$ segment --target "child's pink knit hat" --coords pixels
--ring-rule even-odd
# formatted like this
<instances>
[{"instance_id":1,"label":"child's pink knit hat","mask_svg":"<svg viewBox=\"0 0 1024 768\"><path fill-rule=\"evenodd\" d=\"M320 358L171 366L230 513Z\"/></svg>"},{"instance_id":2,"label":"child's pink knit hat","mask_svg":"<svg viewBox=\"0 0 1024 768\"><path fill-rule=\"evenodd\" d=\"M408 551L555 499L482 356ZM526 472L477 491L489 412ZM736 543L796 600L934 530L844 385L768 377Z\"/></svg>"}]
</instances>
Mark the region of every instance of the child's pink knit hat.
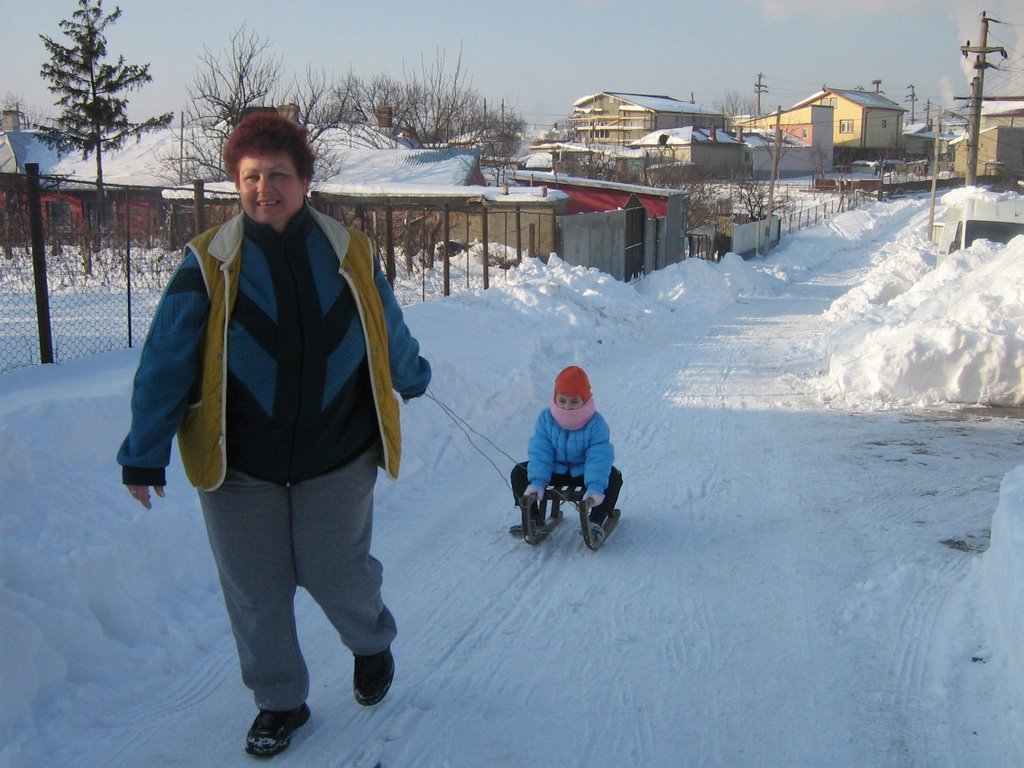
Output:
<instances>
[{"instance_id":1,"label":"child's pink knit hat","mask_svg":"<svg viewBox=\"0 0 1024 768\"><path fill-rule=\"evenodd\" d=\"M555 379L555 394L561 394L573 397L580 397L585 404L592 399L591 386L587 375L582 368L575 366L569 366L562 370Z\"/></svg>"}]
</instances>

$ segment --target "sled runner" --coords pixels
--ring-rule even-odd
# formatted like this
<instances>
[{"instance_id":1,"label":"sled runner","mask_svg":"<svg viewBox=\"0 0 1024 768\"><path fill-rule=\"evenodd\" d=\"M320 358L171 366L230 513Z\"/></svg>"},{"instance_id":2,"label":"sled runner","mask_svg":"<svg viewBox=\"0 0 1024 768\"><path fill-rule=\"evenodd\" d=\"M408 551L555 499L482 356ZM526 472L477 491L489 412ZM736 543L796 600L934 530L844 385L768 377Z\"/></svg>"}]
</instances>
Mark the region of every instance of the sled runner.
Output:
<instances>
[{"instance_id":1,"label":"sled runner","mask_svg":"<svg viewBox=\"0 0 1024 768\"><path fill-rule=\"evenodd\" d=\"M535 545L546 538L563 517L561 506L562 502L574 503L579 512L581 534L588 549L593 550L599 549L617 525L621 513L617 508L611 512L603 526L592 525L589 519L590 501L581 501L586 489L581 486L553 486L549 485L535 515L531 509L535 500L534 496L524 496L519 499L522 520L521 524L512 526L509 532L516 537L521 536L528 544Z\"/></svg>"}]
</instances>

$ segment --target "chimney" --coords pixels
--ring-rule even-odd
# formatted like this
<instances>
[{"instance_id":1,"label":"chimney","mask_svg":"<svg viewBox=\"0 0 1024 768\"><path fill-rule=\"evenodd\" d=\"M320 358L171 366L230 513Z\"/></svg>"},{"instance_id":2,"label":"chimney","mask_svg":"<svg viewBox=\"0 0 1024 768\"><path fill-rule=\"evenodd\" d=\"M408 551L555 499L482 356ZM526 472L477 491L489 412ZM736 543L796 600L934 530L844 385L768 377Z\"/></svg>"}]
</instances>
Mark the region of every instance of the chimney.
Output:
<instances>
[{"instance_id":1,"label":"chimney","mask_svg":"<svg viewBox=\"0 0 1024 768\"><path fill-rule=\"evenodd\" d=\"M291 103L278 105L277 110L279 114L297 124L299 123L299 110L298 105Z\"/></svg>"},{"instance_id":2,"label":"chimney","mask_svg":"<svg viewBox=\"0 0 1024 768\"><path fill-rule=\"evenodd\" d=\"M6 131L20 131L21 127L20 114L18 110L14 109L5 109L2 113L2 128Z\"/></svg>"},{"instance_id":3,"label":"chimney","mask_svg":"<svg viewBox=\"0 0 1024 768\"><path fill-rule=\"evenodd\" d=\"M377 108L378 129L390 130L393 126L393 111L391 106L381 106Z\"/></svg>"}]
</instances>

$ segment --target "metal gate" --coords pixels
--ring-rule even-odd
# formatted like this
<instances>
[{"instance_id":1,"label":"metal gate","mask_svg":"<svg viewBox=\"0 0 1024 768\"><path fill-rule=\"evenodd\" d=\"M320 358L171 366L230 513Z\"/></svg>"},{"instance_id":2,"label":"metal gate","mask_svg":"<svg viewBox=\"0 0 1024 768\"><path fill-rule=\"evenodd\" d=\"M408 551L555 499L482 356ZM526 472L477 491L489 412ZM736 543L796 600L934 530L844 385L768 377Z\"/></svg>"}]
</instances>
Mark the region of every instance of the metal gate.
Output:
<instances>
[{"instance_id":1,"label":"metal gate","mask_svg":"<svg viewBox=\"0 0 1024 768\"><path fill-rule=\"evenodd\" d=\"M628 281L644 274L645 270L644 266L645 234L647 215L646 209L635 195L631 195L624 208L626 215L624 253L624 279Z\"/></svg>"}]
</instances>

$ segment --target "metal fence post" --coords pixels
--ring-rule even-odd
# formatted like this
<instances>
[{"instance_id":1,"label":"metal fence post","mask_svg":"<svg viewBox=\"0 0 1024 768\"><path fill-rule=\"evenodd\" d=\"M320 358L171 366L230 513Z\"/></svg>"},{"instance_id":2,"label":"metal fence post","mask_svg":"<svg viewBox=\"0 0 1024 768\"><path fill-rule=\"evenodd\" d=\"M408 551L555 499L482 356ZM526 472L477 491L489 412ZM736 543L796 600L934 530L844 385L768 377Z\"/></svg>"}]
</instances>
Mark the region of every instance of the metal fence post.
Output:
<instances>
[{"instance_id":1,"label":"metal fence post","mask_svg":"<svg viewBox=\"0 0 1024 768\"><path fill-rule=\"evenodd\" d=\"M485 203L482 207L482 228L483 250L483 287L485 291L489 286L489 236L488 213L488 207Z\"/></svg>"},{"instance_id":2,"label":"metal fence post","mask_svg":"<svg viewBox=\"0 0 1024 768\"><path fill-rule=\"evenodd\" d=\"M390 285L394 286L396 277L395 254L393 223L393 207L389 199L385 204L385 229L386 273L387 279Z\"/></svg>"},{"instance_id":3,"label":"metal fence post","mask_svg":"<svg viewBox=\"0 0 1024 768\"><path fill-rule=\"evenodd\" d=\"M193 199L194 221L194 235L198 235L206 230L206 224L204 194L204 181L200 179L193 180Z\"/></svg>"},{"instance_id":4,"label":"metal fence post","mask_svg":"<svg viewBox=\"0 0 1024 768\"><path fill-rule=\"evenodd\" d=\"M521 219L521 208L517 205L515 209L516 246L516 256L517 264L521 264L522 260L522 242Z\"/></svg>"},{"instance_id":5,"label":"metal fence post","mask_svg":"<svg viewBox=\"0 0 1024 768\"><path fill-rule=\"evenodd\" d=\"M443 296L447 297L450 296L450 240L451 236L450 229L450 205L445 202L444 208L443 239L444 237L443 250Z\"/></svg>"},{"instance_id":6,"label":"metal fence post","mask_svg":"<svg viewBox=\"0 0 1024 768\"><path fill-rule=\"evenodd\" d=\"M40 356L41 363L45 364L54 363L44 241L42 221L38 163L26 163L27 191L35 293Z\"/></svg>"},{"instance_id":7,"label":"metal fence post","mask_svg":"<svg viewBox=\"0 0 1024 768\"><path fill-rule=\"evenodd\" d=\"M131 257L131 206L130 191L126 186L125 191L125 267L126 289L127 331L127 340L128 348L133 348L132 302Z\"/></svg>"}]
</instances>

